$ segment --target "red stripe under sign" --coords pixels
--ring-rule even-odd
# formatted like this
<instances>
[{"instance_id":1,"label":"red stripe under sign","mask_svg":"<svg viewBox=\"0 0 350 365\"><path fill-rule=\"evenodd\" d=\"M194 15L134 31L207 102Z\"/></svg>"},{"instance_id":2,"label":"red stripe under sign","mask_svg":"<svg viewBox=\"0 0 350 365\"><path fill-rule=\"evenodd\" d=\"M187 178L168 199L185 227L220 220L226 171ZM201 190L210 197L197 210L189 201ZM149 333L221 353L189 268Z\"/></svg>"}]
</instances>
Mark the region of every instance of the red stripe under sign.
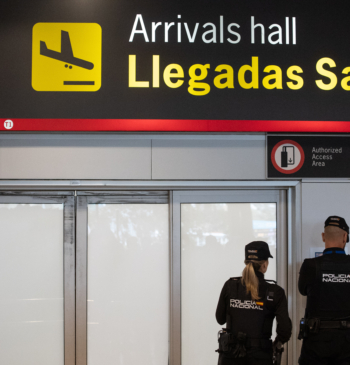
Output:
<instances>
[{"instance_id":1,"label":"red stripe under sign","mask_svg":"<svg viewBox=\"0 0 350 365\"><path fill-rule=\"evenodd\" d=\"M310 121L256 120L212 120L172 119L13 119L10 118L6 119L0 119L0 130L7 131L83 131L100 132L105 131L142 132L319 132L342 133L350 133L350 122L330 121ZM6 123L9 129L5 128L5 121L13 121L12 129L10 123Z\"/></svg>"}]
</instances>

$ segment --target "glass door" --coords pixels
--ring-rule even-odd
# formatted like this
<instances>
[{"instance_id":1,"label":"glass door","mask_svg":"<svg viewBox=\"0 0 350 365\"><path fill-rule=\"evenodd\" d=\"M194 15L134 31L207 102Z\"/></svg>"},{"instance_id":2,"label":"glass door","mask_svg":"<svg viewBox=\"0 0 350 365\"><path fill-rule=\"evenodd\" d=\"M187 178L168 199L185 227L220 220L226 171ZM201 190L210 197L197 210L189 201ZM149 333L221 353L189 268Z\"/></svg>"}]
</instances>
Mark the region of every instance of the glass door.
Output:
<instances>
[{"instance_id":1,"label":"glass door","mask_svg":"<svg viewBox=\"0 0 350 365\"><path fill-rule=\"evenodd\" d=\"M266 241L274 258L270 260L269 269L265 276L268 279L277 280L280 285L285 287L287 279L286 270L286 218L284 192L270 191L240 191L175 192L173 198L174 229L172 254L175 262L172 275L173 305L176 309L172 318L172 339L176 345L171 354L174 364L190 365L195 364L210 365L217 362L217 355L214 351L217 347L216 335L220 328L215 319L215 312L218 300L223 284L231 277L240 276L244 267L244 246L251 241L258 240Z\"/></svg>"},{"instance_id":2,"label":"glass door","mask_svg":"<svg viewBox=\"0 0 350 365\"><path fill-rule=\"evenodd\" d=\"M128 365L136 364L153 365L167 365L169 348L169 217L168 192L110 192L106 193L90 192L79 193L77 219L78 224L77 297L77 365L107 365L111 364Z\"/></svg>"},{"instance_id":3,"label":"glass door","mask_svg":"<svg viewBox=\"0 0 350 365\"><path fill-rule=\"evenodd\" d=\"M217 333L220 328L215 319L215 310L222 286L229 277L240 276L244 265L244 245L253 240L267 241L273 256L265 278L277 279L279 285L286 288L288 266L286 192L273 190L242 190L167 191L88 191L70 192L0 192L0 276L0 363L18 365L107 365L111 364L132 365L139 363L146 365L211 365L217 361ZM286 365L287 355L283 360Z\"/></svg>"},{"instance_id":4,"label":"glass door","mask_svg":"<svg viewBox=\"0 0 350 365\"><path fill-rule=\"evenodd\" d=\"M73 193L65 192L54 193L2 192L0 196L0 303L0 363L15 365L75 365L75 265L74 198Z\"/></svg>"}]
</instances>

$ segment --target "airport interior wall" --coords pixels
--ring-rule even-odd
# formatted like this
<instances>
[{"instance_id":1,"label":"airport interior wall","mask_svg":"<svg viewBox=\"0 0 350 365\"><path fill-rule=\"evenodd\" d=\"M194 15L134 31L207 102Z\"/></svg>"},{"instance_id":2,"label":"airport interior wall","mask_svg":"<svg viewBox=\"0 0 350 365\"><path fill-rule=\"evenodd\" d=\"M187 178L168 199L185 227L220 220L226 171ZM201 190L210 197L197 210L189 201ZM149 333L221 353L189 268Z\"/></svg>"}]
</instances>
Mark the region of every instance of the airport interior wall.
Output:
<instances>
[{"instance_id":1,"label":"airport interior wall","mask_svg":"<svg viewBox=\"0 0 350 365\"><path fill-rule=\"evenodd\" d=\"M154 179L177 180L239 180L243 179L256 180L264 180L266 167L265 156L265 135L188 135L108 134L16 134L0 134L0 179L95 179L150 180Z\"/></svg>"},{"instance_id":2,"label":"airport interior wall","mask_svg":"<svg viewBox=\"0 0 350 365\"><path fill-rule=\"evenodd\" d=\"M262 181L266 180L266 137L265 133L255 134L100 134L69 133L47 134L2 133L0 137L0 180L53 180L57 179L78 180L138 180L143 181L158 180L192 180L237 181L241 180ZM302 249L301 260L297 264L298 269L303 259L310 257L310 248L322 247L321 234L325 218L330 215L341 215L350 221L350 185L348 179L306 179L301 181L301 231ZM293 322L295 332L299 324ZM304 307L305 300L301 299Z\"/></svg>"},{"instance_id":3,"label":"airport interior wall","mask_svg":"<svg viewBox=\"0 0 350 365\"><path fill-rule=\"evenodd\" d=\"M137 134L9 134L0 134L0 180L17 180L38 179L49 180L58 179L133 180L266 180L266 137L264 133L256 134ZM306 179L301 181L302 185L301 205L302 209L302 255L304 259L310 255L310 248L322 245L320 234L325 217L332 214L342 215L347 218L350 204L350 185L348 179Z\"/></svg>"}]
</instances>

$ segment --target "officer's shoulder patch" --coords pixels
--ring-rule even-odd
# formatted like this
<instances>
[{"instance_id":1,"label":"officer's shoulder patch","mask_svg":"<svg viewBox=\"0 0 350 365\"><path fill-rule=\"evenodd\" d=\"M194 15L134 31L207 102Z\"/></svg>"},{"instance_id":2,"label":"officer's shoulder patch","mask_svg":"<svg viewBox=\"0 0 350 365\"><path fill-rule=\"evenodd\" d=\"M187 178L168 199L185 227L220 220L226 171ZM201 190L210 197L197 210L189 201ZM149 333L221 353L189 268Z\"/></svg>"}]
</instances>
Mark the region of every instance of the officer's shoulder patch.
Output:
<instances>
[{"instance_id":1,"label":"officer's shoulder patch","mask_svg":"<svg viewBox=\"0 0 350 365\"><path fill-rule=\"evenodd\" d=\"M268 282L268 287L266 293L266 297L267 303L270 302L275 302L276 300L277 293L282 289L283 290L280 286L277 285L275 281L273 281L273 283Z\"/></svg>"}]
</instances>

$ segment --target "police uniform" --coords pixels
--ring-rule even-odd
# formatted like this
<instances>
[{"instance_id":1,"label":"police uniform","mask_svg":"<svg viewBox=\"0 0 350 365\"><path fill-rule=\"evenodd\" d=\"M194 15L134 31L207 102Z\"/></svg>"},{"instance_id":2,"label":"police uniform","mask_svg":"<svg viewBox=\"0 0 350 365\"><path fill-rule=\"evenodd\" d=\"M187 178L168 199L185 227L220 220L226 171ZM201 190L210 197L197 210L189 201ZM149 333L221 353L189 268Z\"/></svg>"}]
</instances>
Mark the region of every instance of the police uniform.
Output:
<instances>
[{"instance_id":1,"label":"police uniform","mask_svg":"<svg viewBox=\"0 0 350 365\"><path fill-rule=\"evenodd\" d=\"M217 322L221 325L226 324L226 328L230 331L234 344L231 352L225 352L220 354L219 363L221 365L249 364L272 365L272 343L271 338L273 321L276 316L277 322L277 336L276 341L284 343L288 341L291 335L292 325L288 313L287 300L283 289L274 282L268 281L264 279L264 274L256 271L255 273L259 281L259 300L255 301L251 299L251 295L246 293L246 287L242 283L241 278L231 278L225 283L221 292L216 312L216 316ZM249 251L257 251L254 255L259 257L255 260L267 260L271 255L269 251L268 246L265 242L256 241L246 245L246 260L249 255ZM244 345L246 352L243 357L235 352L235 348L239 342L239 335L245 334Z\"/></svg>"},{"instance_id":2,"label":"police uniform","mask_svg":"<svg viewBox=\"0 0 350 365\"><path fill-rule=\"evenodd\" d=\"M307 297L307 305L305 313L305 319L302 320L301 331L298 339L303 339L302 351L299 360L300 365L328 364L337 365L350 365L350 258L342 248L334 247L323 250L323 256L311 259L306 259L301 267L298 286L301 294ZM337 216L330 216L325 223L325 227L329 225L337 226L349 234L349 228L344 219Z\"/></svg>"}]
</instances>

